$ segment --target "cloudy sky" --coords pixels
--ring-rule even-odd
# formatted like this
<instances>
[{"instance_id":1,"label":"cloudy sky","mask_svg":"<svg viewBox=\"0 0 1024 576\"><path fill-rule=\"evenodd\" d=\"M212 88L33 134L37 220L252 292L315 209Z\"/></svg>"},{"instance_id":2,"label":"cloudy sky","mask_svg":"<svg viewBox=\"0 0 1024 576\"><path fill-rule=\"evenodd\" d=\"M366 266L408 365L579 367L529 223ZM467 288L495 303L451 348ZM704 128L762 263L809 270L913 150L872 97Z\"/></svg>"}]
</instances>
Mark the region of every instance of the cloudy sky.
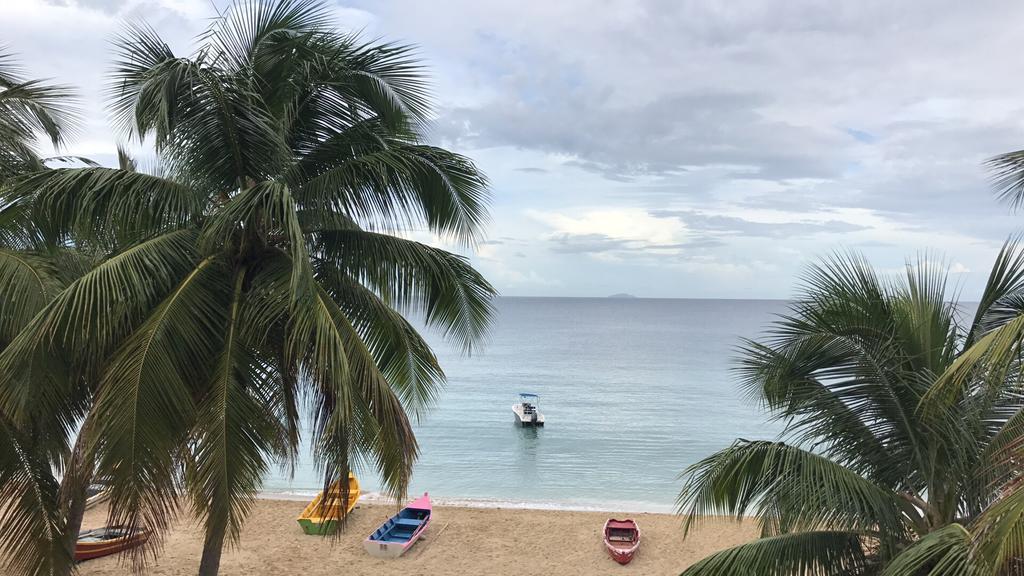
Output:
<instances>
[{"instance_id":1,"label":"cloudy sky","mask_svg":"<svg viewBox=\"0 0 1024 576\"><path fill-rule=\"evenodd\" d=\"M991 155L1024 147L1024 82L1019 55L1024 3L1013 1L795 1L577 0L498 2L474 0L330 1L342 28L363 30L366 35L417 44L433 75L438 107L432 140L473 157L492 180L494 201L489 236L472 258L505 295L601 296L622 291L650 297L787 297L806 263L837 249L862 251L881 269L896 270L917 253L947 267L967 298L976 297L998 247L1007 236L1024 228L1024 216L995 201L981 163ZM109 41L126 19L145 18L182 55L225 0L4 0L0 2L0 36L33 74L79 86L89 113L88 127L70 151L112 162L115 141L102 110L102 79L111 59Z\"/></svg>"}]
</instances>

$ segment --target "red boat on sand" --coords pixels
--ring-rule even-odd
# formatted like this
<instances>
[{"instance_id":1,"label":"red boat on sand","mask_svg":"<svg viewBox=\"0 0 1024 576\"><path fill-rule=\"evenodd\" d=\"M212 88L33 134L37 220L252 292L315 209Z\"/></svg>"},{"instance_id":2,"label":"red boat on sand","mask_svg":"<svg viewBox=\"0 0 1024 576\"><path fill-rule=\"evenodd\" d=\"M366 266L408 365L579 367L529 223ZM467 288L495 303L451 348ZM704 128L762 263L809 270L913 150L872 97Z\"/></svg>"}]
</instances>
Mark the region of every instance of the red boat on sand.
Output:
<instances>
[{"instance_id":1,"label":"red boat on sand","mask_svg":"<svg viewBox=\"0 0 1024 576\"><path fill-rule=\"evenodd\" d=\"M611 557L617 562L624 565L629 563L633 558L640 544L640 531L636 522L631 519L622 520L610 519L605 522L603 533L604 543Z\"/></svg>"},{"instance_id":2,"label":"red boat on sand","mask_svg":"<svg viewBox=\"0 0 1024 576\"><path fill-rule=\"evenodd\" d=\"M83 561L116 553L145 543L151 535L151 531L144 528L134 531L121 527L107 527L84 531L80 533L74 551L74 560Z\"/></svg>"}]
</instances>

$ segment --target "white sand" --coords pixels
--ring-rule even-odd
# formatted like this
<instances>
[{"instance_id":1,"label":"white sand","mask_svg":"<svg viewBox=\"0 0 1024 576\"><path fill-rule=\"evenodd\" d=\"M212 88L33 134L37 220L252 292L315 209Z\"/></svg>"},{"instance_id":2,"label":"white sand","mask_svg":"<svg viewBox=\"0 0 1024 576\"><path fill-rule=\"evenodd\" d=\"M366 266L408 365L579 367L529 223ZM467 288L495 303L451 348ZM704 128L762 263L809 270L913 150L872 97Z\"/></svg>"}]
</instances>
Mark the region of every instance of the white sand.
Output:
<instances>
[{"instance_id":1,"label":"white sand","mask_svg":"<svg viewBox=\"0 0 1024 576\"><path fill-rule=\"evenodd\" d=\"M531 574L583 575L608 574L673 575L710 552L756 538L757 530L753 522L738 523L723 519L710 520L684 540L679 517L665 514L632 514L642 529L642 544L632 564L622 567L609 558L602 544L601 530L608 513L488 508L437 507L425 537L404 556L394 561L372 558L363 549L360 542L396 509L388 505L361 505L353 513L343 535L334 539L304 535L295 520L305 505L302 501L262 500L257 503L245 527L239 545L223 554L221 575L236 576L257 574L319 576L346 574L400 575L405 576L444 574L456 576ZM196 574L202 547L202 529L183 521L167 537L158 559L146 572L153 575L182 576ZM132 573L116 556L81 563L81 576L119 575ZM105 511L101 508L87 512L83 528L102 526Z\"/></svg>"}]
</instances>

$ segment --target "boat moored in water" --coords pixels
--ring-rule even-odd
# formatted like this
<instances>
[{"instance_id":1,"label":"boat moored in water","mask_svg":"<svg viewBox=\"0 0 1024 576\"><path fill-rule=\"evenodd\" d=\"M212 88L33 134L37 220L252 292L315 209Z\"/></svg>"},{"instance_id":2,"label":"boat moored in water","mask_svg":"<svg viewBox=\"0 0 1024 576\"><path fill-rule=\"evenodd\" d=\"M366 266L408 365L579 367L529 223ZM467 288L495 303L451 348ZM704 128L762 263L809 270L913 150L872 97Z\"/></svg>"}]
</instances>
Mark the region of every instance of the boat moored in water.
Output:
<instances>
[{"instance_id":1,"label":"boat moored in water","mask_svg":"<svg viewBox=\"0 0 1024 576\"><path fill-rule=\"evenodd\" d=\"M620 564L628 564L633 558L640 544L640 531L636 522L631 519L622 520L608 519L605 524L603 532L604 544L611 557Z\"/></svg>"},{"instance_id":2,"label":"boat moored in water","mask_svg":"<svg viewBox=\"0 0 1024 576\"><path fill-rule=\"evenodd\" d=\"M432 505L428 494L424 493L422 497L415 500L386 521L372 534L364 542L364 549L372 556L383 558L397 558L406 552L420 537L429 524L432 511Z\"/></svg>"},{"instance_id":3,"label":"boat moored in water","mask_svg":"<svg viewBox=\"0 0 1024 576\"><path fill-rule=\"evenodd\" d=\"M520 393L518 402L512 407L517 423L522 426L544 426L545 422L544 417L539 410L539 396L531 393Z\"/></svg>"}]
</instances>

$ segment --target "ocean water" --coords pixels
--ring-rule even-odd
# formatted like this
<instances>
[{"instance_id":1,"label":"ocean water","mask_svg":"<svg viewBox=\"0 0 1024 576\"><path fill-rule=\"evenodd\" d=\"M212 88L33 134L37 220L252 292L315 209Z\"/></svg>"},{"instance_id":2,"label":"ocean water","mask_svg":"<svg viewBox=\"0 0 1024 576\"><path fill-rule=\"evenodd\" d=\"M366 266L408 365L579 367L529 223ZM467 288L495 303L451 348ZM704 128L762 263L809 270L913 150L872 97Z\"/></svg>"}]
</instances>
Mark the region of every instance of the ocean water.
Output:
<instances>
[{"instance_id":1,"label":"ocean water","mask_svg":"<svg viewBox=\"0 0 1024 576\"><path fill-rule=\"evenodd\" d=\"M689 465L740 438L774 438L780 430L740 389L732 372L740 337L756 337L786 305L780 301L722 300L556 298L502 298L497 301L498 317L485 350L467 358L429 333L449 381L436 406L415 425L422 452L412 477L411 494L427 491L444 502L484 505L670 511L681 486L679 474ZM264 482L265 492L301 496L315 493L321 484L306 456L291 477L275 470ZM515 427L511 408L520 391L537 393L547 425L539 429ZM358 471L365 492L379 491L379 483L371 471Z\"/></svg>"}]
</instances>

